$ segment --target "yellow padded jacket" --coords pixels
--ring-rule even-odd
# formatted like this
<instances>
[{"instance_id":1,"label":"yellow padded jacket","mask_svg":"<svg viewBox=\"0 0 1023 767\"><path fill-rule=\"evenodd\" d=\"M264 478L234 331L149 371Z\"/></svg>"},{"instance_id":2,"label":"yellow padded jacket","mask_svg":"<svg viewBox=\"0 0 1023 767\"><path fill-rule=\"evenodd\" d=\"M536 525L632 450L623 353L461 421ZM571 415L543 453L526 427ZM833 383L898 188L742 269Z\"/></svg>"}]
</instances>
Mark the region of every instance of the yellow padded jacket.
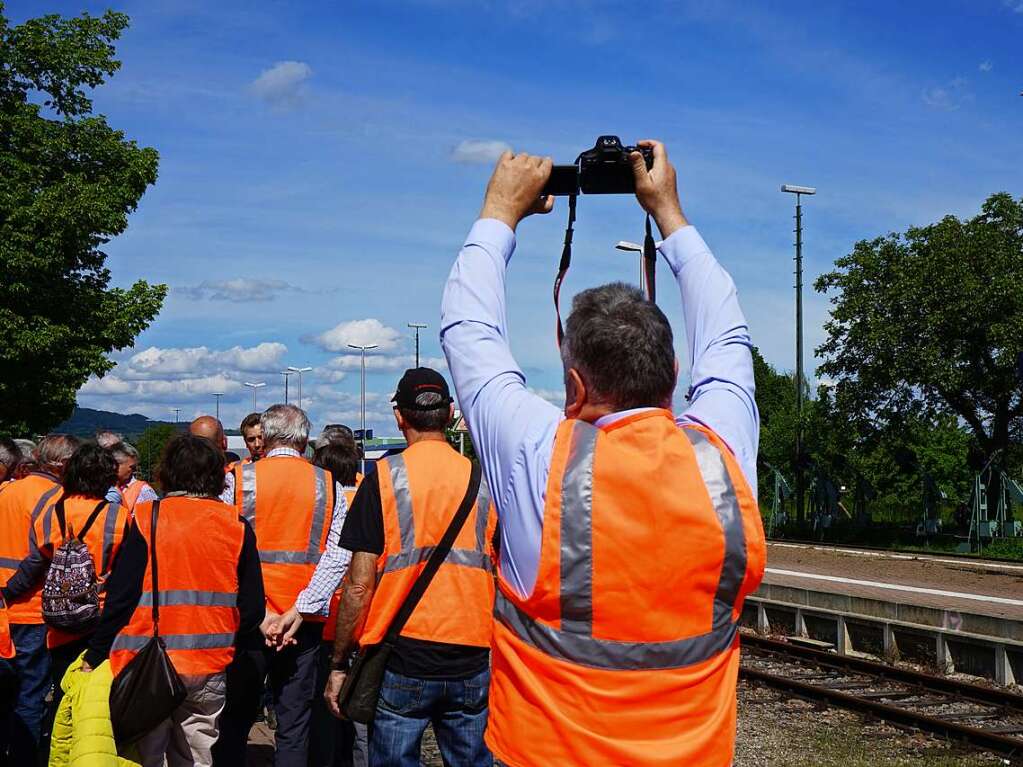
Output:
<instances>
[{"instance_id":1,"label":"yellow padded jacket","mask_svg":"<svg viewBox=\"0 0 1023 767\"><path fill-rule=\"evenodd\" d=\"M82 657L78 657L70 666L61 683L64 695L58 708L52 731L49 761L49 767L137 767L139 762L117 752L110 719L109 698L113 675L107 660L89 674L80 672Z\"/></svg>"}]
</instances>

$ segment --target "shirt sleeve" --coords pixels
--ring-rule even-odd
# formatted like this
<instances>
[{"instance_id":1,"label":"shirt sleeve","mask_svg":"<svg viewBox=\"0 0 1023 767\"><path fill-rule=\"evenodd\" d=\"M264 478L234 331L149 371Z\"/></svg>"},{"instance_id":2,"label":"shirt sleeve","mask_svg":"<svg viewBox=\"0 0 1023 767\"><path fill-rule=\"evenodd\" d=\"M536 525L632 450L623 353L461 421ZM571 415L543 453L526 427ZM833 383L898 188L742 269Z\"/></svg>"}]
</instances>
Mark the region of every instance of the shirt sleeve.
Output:
<instances>
[{"instance_id":1,"label":"shirt sleeve","mask_svg":"<svg viewBox=\"0 0 1023 767\"><path fill-rule=\"evenodd\" d=\"M379 556L384 550L383 514L379 486L379 475L374 471L363 480L353 500L353 504L347 515L340 534L339 545L350 552L365 552Z\"/></svg>"},{"instance_id":2,"label":"shirt sleeve","mask_svg":"<svg viewBox=\"0 0 1023 767\"><path fill-rule=\"evenodd\" d=\"M234 506L235 504L235 473L232 471L225 474L225 479L224 490L220 496L221 501L229 505Z\"/></svg>"},{"instance_id":3,"label":"shirt sleeve","mask_svg":"<svg viewBox=\"0 0 1023 767\"><path fill-rule=\"evenodd\" d=\"M133 523L123 543L115 564L106 583L106 596L100 622L90 639L85 661L94 668L108 657L112 644L117 635L128 623L141 598L144 576L148 561L148 546L137 526Z\"/></svg>"},{"instance_id":4,"label":"shirt sleeve","mask_svg":"<svg viewBox=\"0 0 1023 767\"><path fill-rule=\"evenodd\" d=\"M153 487L146 483L140 492L137 503L148 502L159 500L159 496Z\"/></svg>"},{"instance_id":5,"label":"shirt sleeve","mask_svg":"<svg viewBox=\"0 0 1023 767\"><path fill-rule=\"evenodd\" d=\"M686 226L676 231L660 245L660 251L676 276L681 294L689 360L691 385L686 395L689 404L678 418L678 423L700 423L719 435L734 453L747 480L756 493L757 481L756 461L759 437L759 413L756 405L752 360L752 343L747 322L740 307L734 282L728 273L718 262L694 226Z\"/></svg>"},{"instance_id":6,"label":"shirt sleeve","mask_svg":"<svg viewBox=\"0 0 1023 767\"><path fill-rule=\"evenodd\" d=\"M502 534L501 572L522 593L531 592L539 559L545 491L555 435L563 412L527 388L525 376L511 353L507 330L505 281L507 266L515 247L515 235L505 223L485 218L475 223L449 275L442 299L441 340L459 401L498 510Z\"/></svg>"},{"instance_id":7,"label":"shirt sleeve","mask_svg":"<svg viewBox=\"0 0 1023 767\"><path fill-rule=\"evenodd\" d=\"M341 484L335 483L335 506L325 547L308 585L298 596L295 603L296 610L305 615L316 615L324 617L329 615L331 598L341 583L348 569L352 555L350 550L341 547L339 543L347 512L346 499Z\"/></svg>"}]
</instances>

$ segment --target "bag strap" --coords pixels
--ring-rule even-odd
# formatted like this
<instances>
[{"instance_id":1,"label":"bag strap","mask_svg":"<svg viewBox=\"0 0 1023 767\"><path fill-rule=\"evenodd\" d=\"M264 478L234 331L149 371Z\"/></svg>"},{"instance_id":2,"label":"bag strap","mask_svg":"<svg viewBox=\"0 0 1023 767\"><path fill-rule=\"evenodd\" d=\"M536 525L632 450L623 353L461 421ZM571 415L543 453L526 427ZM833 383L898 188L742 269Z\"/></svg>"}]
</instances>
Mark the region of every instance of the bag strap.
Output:
<instances>
[{"instance_id":1,"label":"bag strap","mask_svg":"<svg viewBox=\"0 0 1023 767\"><path fill-rule=\"evenodd\" d=\"M55 504L54 508L54 512L57 519L62 538L62 542L67 540L66 519L64 504L64 496L62 495Z\"/></svg>"},{"instance_id":2,"label":"bag strap","mask_svg":"<svg viewBox=\"0 0 1023 767\"><path fill-rule=\"evenodd\" d=\"M155 500L152 505L151 516L150 541L150 556L152 580L152 599L153 633L154 637L159 637L159 600L158 569L156 553L156 538L158 515L160 500Z\"/></svg>"},{"instance_id":3,"label":"bag strap","mask_svg":"<svg viewBox=\"0 0 1023 767\"><path fill-rule=\"evenodd\" d=\"M82 541L89 530L96 520L103 508L109 504L109 502L102 499L91 513L82 529L76 536L79 541Z\"/></svg>"},{"instance_id":4,"label":"bag strap","mask_svg":"<svg viewBox=\"0 0 1023 767\"><path fill-rule=\"evenodd\" d=\"M468 487L460 505L440 542L430 556L424 569L418 577L396 613L383 640L384 644L393 645L402 630L414 611L433 578L450 551L468 516L476 501L479 491L481 479L481 471L478 464L472 463Z\"/></svg>"}]
</instances>

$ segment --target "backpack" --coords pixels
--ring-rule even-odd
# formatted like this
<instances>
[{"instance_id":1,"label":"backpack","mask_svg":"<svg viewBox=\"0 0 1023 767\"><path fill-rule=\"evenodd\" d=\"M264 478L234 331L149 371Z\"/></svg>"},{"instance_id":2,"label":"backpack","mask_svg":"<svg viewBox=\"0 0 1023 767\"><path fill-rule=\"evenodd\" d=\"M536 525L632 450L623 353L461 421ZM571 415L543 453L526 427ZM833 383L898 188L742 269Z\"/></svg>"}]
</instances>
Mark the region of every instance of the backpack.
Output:
<instances>
[{"instance_id":1,"label":"backpack","mask_svg":"<svg viewBox=\"0 0 1023 767\"><path fill-rule=\"evenodd\" d=\"M63 541L54 552L42 589L42 616L45 623L54 628L71 633L83 634L95 627L100 616L99 585L94 561L83 539L104 507L108 505L107 501L101 501L92 512L79 533L69 538L65 519L64 502L62 497L54 507Z\"/></svg>"}]
</instances>

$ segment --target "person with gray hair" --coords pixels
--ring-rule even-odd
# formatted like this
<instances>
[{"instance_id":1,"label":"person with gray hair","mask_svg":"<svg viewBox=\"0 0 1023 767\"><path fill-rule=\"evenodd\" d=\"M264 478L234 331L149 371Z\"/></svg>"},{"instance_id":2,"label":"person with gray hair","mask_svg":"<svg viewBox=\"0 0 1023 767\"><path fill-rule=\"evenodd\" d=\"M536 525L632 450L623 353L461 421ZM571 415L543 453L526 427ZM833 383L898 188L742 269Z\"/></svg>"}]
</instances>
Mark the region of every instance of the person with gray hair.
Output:
<instances>
[{"instance_id":1,"label":"person with gray hair","mask_svg":"<svg viewBox=\"0 0 1023 767\"><path fill-rule=\"evenodd\" d=\"M104 430L96 430L94 437L95 441L100 447L111 448L116 444L126 441L122 434Z\"/></svg>"},{"instance_id":2,"label":"person with gray hair","mask_svg":"<svg viewBox=\"0 0 1023 767\"><path fill-rule=\"evenodd\" d=\"M486 740L496 759L509 764L731 764L735 736L738 639L734 617L764 576L765 544L755 491L759 416L755 400L750 334L731 279L681 210L674 168L661 142L645 142L629 156L636 197L646 213L650 258L664 257L681 294L690 374L683 411L672 411L678 369L670 323L660 308L637 289L619 282L583 291L576 296L560 348L566 402L562 411L530 390L509 346L505 283L519 223L531 213L550 212L554 199L541 194L551 175L551 159L504 153L486 190L482 211L450 272L442 302L441 341L470 432L498 508L501 546L495 609L493 674ZM653 218L664 240L655 247L648 217Z\"/></svg>"},{"instance_id":3,"label":"person with gray hair","mask_svg":"<svg viewBox=\"0 0 1023 767\"><path fill-rule=\"evenodd\" d=\"M9 479L20 479L29 474L34 467L34 457L36 449L36 443L29 439L23 438L16 438L13 441L20 450L22 457L20 462L12 473Z\"/></svg>"},{"instance_id":4,"label":"person with gray hair","mask_svg":"<svg viewBox=\"0 0 1023 767\"><path fill-rule=\"evenodd\" d=\"M132 512L138 503L156 500L160 497L149 484L135 475L138 468L140 457L136 448L126 441L122 440L106 446L116 460L118 466L117 483L111 488L106 497L108 501L122 505Z\"/></svg>"},{"instance_id":5,"label":"person with gray hair","mask_svg":"<svg viewBox=\"0 0 1023 767\"><path fill-rule=\"evenodd\" d=\"M10 677L13 683L7 688L14 699L4 700L0 712L0 763L35 765L50 684L50 657L47 651L47 628L42 619L40 594L42 583L37 582L6 605L11 637L16 649L15 657L9 660L0 659L0 675ZM52 434L40 440L34 455L35 467L27 476L4 484L0 496L0 586L7 586L24 562L40 556L37 543L36 522L47 509L60 498L61 480L68 462L80 443L77 438L64 434Z\"/></svg>"},{"instance_id":6,"label":"person with gray hair","mask_svg":"<svg viewBox=\"0 0 1023 767\"><path fill-rule=\"evenodd\" d=\"M279 767L307 767L313 694L323 627L335 589L347 570L351 554L337 546L347 507L342 487L322 468L314 465L304 458L312 426L305 412L292 404L275 404L260 416L265 453L259 461L236 464L232 471L235 494L230 500L254 528L262 566L269 625L267 636L274 648L269 650L260 631L237 637L235 657L227 671L227 702L221 720L221 735L214 749L214 765L244 764L248 734L259 712L264 682L268 675L277 719L275 764Z\"/></svg>"},{"instance_id":7,"label":"person with gray hair","mask_svg":"<svg viewBox=\"0 0 1023 767\"><path fill-rule=\"evenodd\" d=\"M0 485L6 482L13 480L18 466L23 459L23 455L19 447L12 439L6 438L0 439Z\"/></svg>"}]
</instances>

